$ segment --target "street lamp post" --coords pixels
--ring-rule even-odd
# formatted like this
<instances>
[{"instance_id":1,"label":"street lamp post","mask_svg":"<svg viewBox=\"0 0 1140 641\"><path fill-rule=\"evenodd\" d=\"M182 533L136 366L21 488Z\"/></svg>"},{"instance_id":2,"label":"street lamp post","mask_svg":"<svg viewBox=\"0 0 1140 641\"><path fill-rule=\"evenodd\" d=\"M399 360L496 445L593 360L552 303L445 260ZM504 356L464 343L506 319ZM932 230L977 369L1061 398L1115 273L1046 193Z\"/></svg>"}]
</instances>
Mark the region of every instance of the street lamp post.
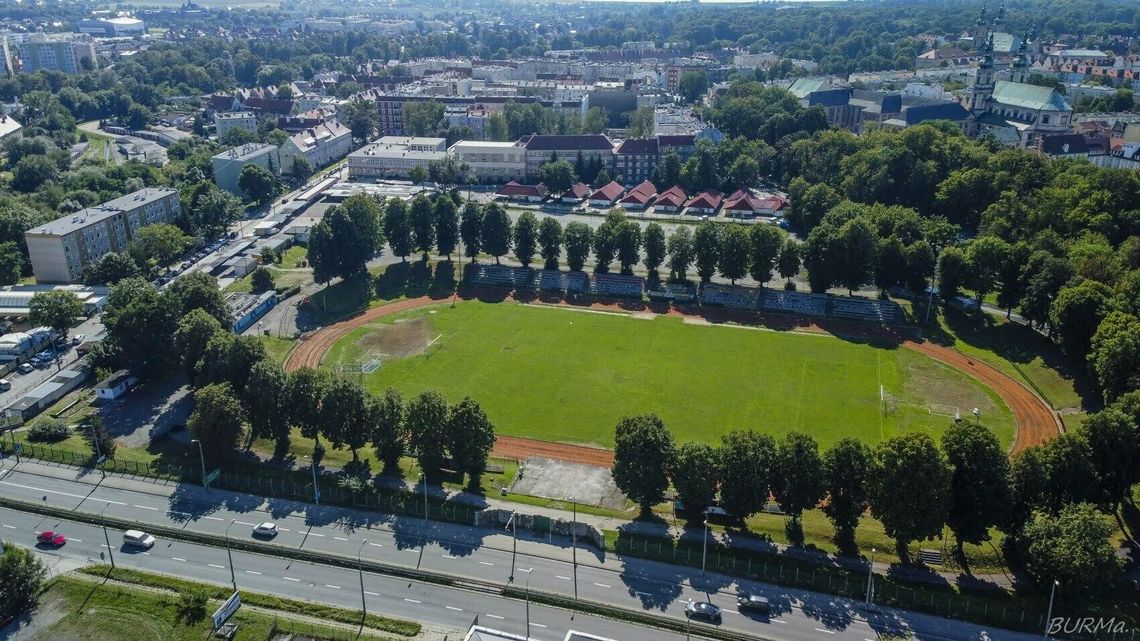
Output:
<instances>
[{"instance_id":1,"label":"street lamp post","mask_svg":"<svg viewBox=\"0 0 1140 641\"><path fill-rule=\"evenodd\" d=\"M235 523L236 519L232 519L230 524L226 528L225 532L226 550L231 573L231 581L235 592L239 591L236 584L236 577L232 558L232 554L229 542L229 531L233 524Z\"/></svg>"},{"instance_id":2,"label":"street lamp post","mask_svg":"<svg viewBox=\"0 0 1140 641\"><path fill-rule=\"evenodd\" d=\"M103 478L105 478L105 469L102 465L103 461L103 456L101 452L101 446L99 437L96 431L94 422L90 423L92 434L92 440L95 445L97 457L96 461L97 465L100 465L100 470Z\"/></svg>"},{"instance_id":3,"label":"street lamp post","mask_svg":"<svg viewBox=\"0 0 1140 641\"><path fill-rule=\"evenodd\" d=\"M209 492L209 486L206 480L206 467L204 457L203 445L199 439L192 439L191 443L198 445L201 466L202 482L203 487Z\"/></svg>"},{"instance_id":4,"label":"street lamp post","mask_svg":"<svg viewBox=\"0 0 1140 641\"><path fill-rule=\"evenodd\" d=\"M874 554L876 551L874 547L872 547L869 563L867 584L865 600L865 605L870 605L872 597L873 581L873 564Z\"/></svg>"},{"instance_id":5,"label":"street lamp post","mask_svg":"<svg viewBox=\"0 0 1140 641\"><path fill-rule=\"evenodd\" d=\"M358 549L358 570L361 594L362 612L361 628L360 629L362 633L363 626L366 620L367 614L363 576L361 555L363 548L367 543L367 539L364 539Z\"/></svg>"},{"instance_id":6,"label":"street lamp post","mask_svg":"<svg viewBox=\"0 0 1140 641\"><path fill-rule=\"evenodd\" d=\"M571 530L572 538L572 551L573 565L576 569L577 564L576 559L576 532L577 528L576 511L576 500L571 495L570 499L572 503L572 532Z\"/></svg>"},{"instance_id":7,"label":"street lamp post","mask_svg":"<svg viewBox=\"0 0 1140 641\"><path fill-rule=\"evenodd\" d=\"M705 574L707 554L708 530L708 520L707 515L703 522L704 528L703 542L702 549L702 578Z\"/></svg>"},{"instance_id":8,"label":"street lamp post","mask_svg":"<svg viewBox=\"0 0 1140 641\"><path fill-rule=\"evenodd\" d=\"M13 452L15 453L17 463L20 463L20 448L17 442L15 435L15 427L11 427L9 431L11 438L13 448Z\"/></svg>"},{"instance_id":9,"label":"street lamp post","mask_svg":"<svg viewBox=\"0 0 1140 641\"><path fill-rule=\"evenodd\" d=\"M115 565L112 548L110 544L109 537L105 523L105 511L110 504L106 502L103 509L100 513L100 519L111 564L111 568L114 569Z\"/></svg>"},{"instance_id":10,"label":"street lamp post","mask_svg":"<svg viewBox=\"0 0 1140 641\"><path fill-rule=\"evenodd\" d=\"M425 506L424 510L425 526L429 524L430 520L429 515L428 486L427 474L425 470L423 474L424 488L423 487L424 495Z\"/></svg>"},{"instance_id":11,"label":"street lamp post","mask_svg":"<svg viewBox=\"0 0 1140 641\"><path fill-rule=\"evenodd\" d=\"M1059 580L1054 580L1052 583L1049 604L1045 621L1044 641L1048 641L1050 635L1050 631L1053 607L1056 589L1060 584Z\"/></svg>"},{"instance_id":12,"label":"street lamp post","mask_svg":"<svg viewBox=\"0 0 1140 641\"><path fill-rule=\"evenodd\" d=\"M976 420L976 424L980 424L980 414L981 412L979 408L974 408L973 411Z\"/></svg>"},{"instance_id":13,"label":"street lamp post","mask_svg":"<svg viewBox=\"0 0 1140 641\"><path fill-rule=\"evenodd\" d=\"M512 530L512 563L509 577L509 581L513 583L516 564L517 548L517 511L512 513L512 514L509 524Z\"/></svg>"}]
</instances>

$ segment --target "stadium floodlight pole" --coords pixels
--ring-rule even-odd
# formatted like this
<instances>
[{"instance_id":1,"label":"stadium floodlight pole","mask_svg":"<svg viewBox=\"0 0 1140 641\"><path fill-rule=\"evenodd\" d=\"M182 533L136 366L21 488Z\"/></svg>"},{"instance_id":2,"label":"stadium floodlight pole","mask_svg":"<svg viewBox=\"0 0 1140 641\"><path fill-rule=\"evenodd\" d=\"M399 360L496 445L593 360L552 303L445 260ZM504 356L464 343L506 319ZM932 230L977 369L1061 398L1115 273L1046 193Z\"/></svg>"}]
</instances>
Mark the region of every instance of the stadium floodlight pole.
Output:
<instances>
[{"instance_id":1,"label":"stadium floodlight pole","mask_svg":"<svg viewBox=\"0 0 1140 641\"><path fill-rule=\"evenodd\" d=\"M115 567L115 564L112 547L111 547L105 521L105 511L110 504L108 501L104 506L100 513L100 519L111 564L112 571Z\"/></svg>"},{"instance_id":2,"label":"stadium floodlight pole","mask_svg":"<svg viewBox=\"0 0 1140 641\"><path fill-rule=\"evenodd\" d=\"M358 560L358 571L361 593L362 615L360 630L357 635L362 634L363 626L366 620L367 614L362 566L362 561L361 557L363 548L367 543L367 539L364 539L359 547L357 556Z\"/></svg>"},{"instance_id":3,"label":"stadium floodlight pole","mask_svg":"<svg viewBox=\"0 0 1140 641\"><path fill-rule=\"evenodd\" d=\"M199 450L201 467L202 483L203 487L209 492L209 486L206 480L206 466L205 464L203 446L201 440L197 439L192 439L191 444L197 444Z\"/></svg>"},{"instance_id":4,"label":"stadium floodlight pole","mask_svg":"<svg viewBox=\"0 0 1140 641\"><path fill-rule=\"evenodd\" d=\"M872 597L873 569L874 555L876 550L872 546L868 569L868 577L866 590L865 603L866 605L870 605Z\"/></svg>"},{"instance_id":5,"label":"stadium floodlight pole","mask_svg":"<svg viewBox=\"0 0 1140 641\"><path fill-rule=\"evenodd\" d=\"M1049 604L1045 621L1044 640L1048 641L1050 634L1051 623L1054 600L1056 588L1060 586L1059 580L1054 580L1052 583Z\"/></svg>"},{"instance_id":6,"label":"stadium floodlight pole","mask_svg":"<svg viewBox=\"0 0 1140 641\"><path fill-rule=\"evenodd\" d=\"M236 577L233 563L229 537L229 530L236 521L236 519L232 519L231 522L225 531L226 550L231 573L231 580L234 591L237 592L238 590L236 583Z\"/></svg>"}]
</instances>

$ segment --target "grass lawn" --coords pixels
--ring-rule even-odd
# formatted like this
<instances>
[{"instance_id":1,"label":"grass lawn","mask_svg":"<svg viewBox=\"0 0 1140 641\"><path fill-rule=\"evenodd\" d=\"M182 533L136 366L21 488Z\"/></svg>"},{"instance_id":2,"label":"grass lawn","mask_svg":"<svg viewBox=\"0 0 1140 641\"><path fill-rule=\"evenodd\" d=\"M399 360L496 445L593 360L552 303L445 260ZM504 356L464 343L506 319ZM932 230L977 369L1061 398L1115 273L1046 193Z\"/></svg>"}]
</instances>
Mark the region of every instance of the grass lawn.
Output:
<instances>
[{"instance_id":1,"label":"grass lawn","mask_svg":"<svg viewBox=\"0 0 1140 641\"><path fill-rule=\"evenodd\" d=\"M466 301L384 319L351 333L331 350L324 364L330 368L343 361L382 358L382 367L363 378L367 388L377 393L392 385L409 396L434 387L453 402L469 395L483 405L500 433L564 442L578 442L612 446L613 427L622 416L648 412L659 413L678 438L714 442L730 430L749 427L778 435L795 430L813 433L824 447L850 435L873 444L901 432L922 430L936 437L952 423L953 408L981 407L991 427L1006 446L1012 441L1015 426L1009 409L992 391L950 368L908 350L879 347L825 336L686 324L676 317L643 318L516 304ZM886 392L890 409L885 416L880 398L880 384Z\"/></svg>"},{"instance_id":2,"label":"grass lawn","mask_svg":"<svg viewBox=\"0 0 1140 641\"><path fill-rule=\"evenodd\" d=\"M291 339L272 336L263 336L259 337L265 349L267 354L271 359L279 364L283 364L289 353L297 343Z\"/></svg>"}]
</instances>

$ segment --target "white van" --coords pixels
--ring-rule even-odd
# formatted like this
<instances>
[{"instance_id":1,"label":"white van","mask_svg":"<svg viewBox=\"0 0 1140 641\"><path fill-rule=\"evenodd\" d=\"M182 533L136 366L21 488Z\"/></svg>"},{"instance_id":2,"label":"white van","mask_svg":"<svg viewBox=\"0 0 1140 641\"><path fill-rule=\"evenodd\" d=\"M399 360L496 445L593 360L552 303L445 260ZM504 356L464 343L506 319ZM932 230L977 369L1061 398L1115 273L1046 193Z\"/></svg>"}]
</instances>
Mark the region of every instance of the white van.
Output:
<instances>
[{"instance_id":1,"label":"white van","mask_svg":"<svg viewBox=\"0 0 1140 641\"><path fill-rule=\"evenodd\" d=\"M156 541L154 537L144 532L136 530L127 530L123 536L124 545L135 547L139 547L145 549L149 549L153 547Z\"/></svg>"},{"instance_id":2,"label":"white van","mask_svg":"<svg viewBox=\"0 0 1140 641\"><path fill-rule=\"evenodd\" d=\"M0 391L7 391L11 389L11 384L9 380L0 378Z\"/></svg>"}]
</instances>

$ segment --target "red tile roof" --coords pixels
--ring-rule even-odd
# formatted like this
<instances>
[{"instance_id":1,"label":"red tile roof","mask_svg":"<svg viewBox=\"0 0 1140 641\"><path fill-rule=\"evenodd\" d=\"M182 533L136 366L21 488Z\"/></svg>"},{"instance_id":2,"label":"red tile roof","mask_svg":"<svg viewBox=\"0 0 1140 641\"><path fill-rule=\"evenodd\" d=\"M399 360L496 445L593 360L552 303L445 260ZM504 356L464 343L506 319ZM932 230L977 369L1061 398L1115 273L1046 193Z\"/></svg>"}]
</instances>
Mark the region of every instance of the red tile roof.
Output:
<instances>
[{"instance_id":1,"label":"red tile roof","mask_svg":"<svg viewBox=\"0 0 1140 641\"><path fill-rule=\"evenodd\" d=\"M630 190L628 194L621 200L622 203L639 205L643 206L648 204L657 193L656 187L650 181L646 180Z\"/></svg>"},{"instance_id":2,"label":"red tile roof","mask_svg":"<svg viewBox=\"0 0 1140 641\"><path fill-rule=\"evenodd\" d=\"M748 211L755 212L761 209L761 199L753 195L750 191L743 189L738 189L725 201L725 209L733 211Z\"/></svg>"},{"instance_id":3,"label":"red tile roof","mask_svg":"<svg viewBox=\"0 0 1140 641\"><path fill-rule=\"evenodd\" d=\"M591 194L591 188L584 183L580 182L574 185L565 193L564 197L567 197L579 199L585 199Z\"/></svg>"},{"instance_id":4,"label":"red tile roof","mask_svg":"<svg viewBox=\"0 0 1140 641\"><path fill-rule=\"evenodd\" d=\"M589 196L589 200L593 201L597 200L602 202L602 200L611 202L617 199L624 192L624 187L619 183L615 181L611 181L610 183L596 190Z\"/></svg>"},{"instance_id":5,"label":"red tile roof","mask_svg":"<svg viewBox=\"0 0 1140 641\"><path fill-rule=\"evenodd\" d=\"M719 207L723 199L723 194L715 190L705 190L698 194L689 201L687 207L705 208L714 210Z\"/></svg>"},{"instance_id":6,"label":"red tile roof","mask_svg":"<svg viewBox=\"0 0 1140 641\"><path fill-rule=\"evenodd\" d=\"M659 195L656 202L657 206L662 206L678 208L684 206L687 196L683 189L679 186L674 186Z\"/></svg>"},{"instance_id":7,"label":"red tile roof","mask_svg":"<svg viewBox=\"0 0 1140 641\"><path fill-rule=\"evenodd\" d=\"M538 185L523 185L514 181L510 181L498 189L495 194L500 196L517 197L539 197L543 196L543 190Z\"/></svg>"}]
</instances>

